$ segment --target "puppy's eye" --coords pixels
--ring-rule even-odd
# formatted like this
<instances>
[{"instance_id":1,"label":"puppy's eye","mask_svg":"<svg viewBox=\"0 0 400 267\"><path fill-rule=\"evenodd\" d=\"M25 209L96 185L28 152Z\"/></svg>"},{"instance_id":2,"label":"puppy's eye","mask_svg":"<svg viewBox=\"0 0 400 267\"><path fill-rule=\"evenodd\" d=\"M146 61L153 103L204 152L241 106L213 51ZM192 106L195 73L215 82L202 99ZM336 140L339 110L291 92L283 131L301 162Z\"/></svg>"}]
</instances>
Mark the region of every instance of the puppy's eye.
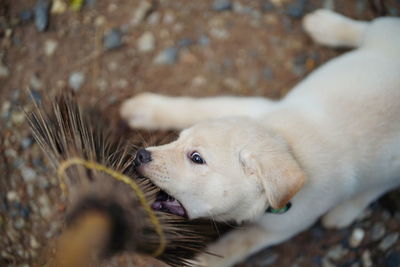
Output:
<instances>
[{"instance_id":1,"label":"puppy's eye","mask_svg":"<svg viewBox=\"0 0 400 267\"><path fill-rule=\"evenodd\" d=\"M205 164L205 162L201 156L200 153L199 153L195 151L196 152L191 153L190 156L189 155L191 161L196 164Z\"/></svg>"}]
</instances>

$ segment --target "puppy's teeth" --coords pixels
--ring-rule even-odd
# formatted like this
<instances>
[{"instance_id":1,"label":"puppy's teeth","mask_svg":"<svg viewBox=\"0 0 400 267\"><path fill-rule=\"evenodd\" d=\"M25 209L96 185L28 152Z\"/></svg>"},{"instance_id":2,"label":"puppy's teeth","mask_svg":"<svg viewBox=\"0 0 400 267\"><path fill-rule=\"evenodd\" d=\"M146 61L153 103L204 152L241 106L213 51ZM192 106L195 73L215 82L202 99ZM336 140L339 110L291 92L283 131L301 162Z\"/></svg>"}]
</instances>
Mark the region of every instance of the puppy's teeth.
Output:
<instances>
[{"instance_id":1,"label":"puppy's teeth","mask_svg":"<svg viewBox=\"0 0 400 267\"><path fill-rule=\"evenodd\" d=\"M153 210L160 210L162 207L162 202L157 201L155 202L151 205L151 206Z\"/></svg>"}]
</instances>

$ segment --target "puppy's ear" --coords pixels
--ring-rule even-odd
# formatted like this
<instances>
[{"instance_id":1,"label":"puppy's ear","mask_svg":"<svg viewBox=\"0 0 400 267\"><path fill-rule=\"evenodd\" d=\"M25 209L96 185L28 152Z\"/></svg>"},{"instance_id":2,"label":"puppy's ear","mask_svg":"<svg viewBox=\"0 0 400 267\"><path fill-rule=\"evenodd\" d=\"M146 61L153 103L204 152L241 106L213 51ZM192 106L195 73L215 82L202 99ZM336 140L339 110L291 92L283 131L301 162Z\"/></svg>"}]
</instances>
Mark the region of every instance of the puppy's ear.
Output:
<instances>
[{"instance_id":1,"label":"puppy's ear","mask_svg":"<svg viewBox=\"0 0 400 267\"><path fill-rule=\"evenodd\" d=\"M262 151L241 150L239 158L245 173L249 176L256 176L259 180L265 192L270 205L272 208L277 209L283 208L289 201L301 188L305 182L305 174L302 170L299 165L290 152L286 150L282 151L278 150Z\"/></svg>"}]
</instances>

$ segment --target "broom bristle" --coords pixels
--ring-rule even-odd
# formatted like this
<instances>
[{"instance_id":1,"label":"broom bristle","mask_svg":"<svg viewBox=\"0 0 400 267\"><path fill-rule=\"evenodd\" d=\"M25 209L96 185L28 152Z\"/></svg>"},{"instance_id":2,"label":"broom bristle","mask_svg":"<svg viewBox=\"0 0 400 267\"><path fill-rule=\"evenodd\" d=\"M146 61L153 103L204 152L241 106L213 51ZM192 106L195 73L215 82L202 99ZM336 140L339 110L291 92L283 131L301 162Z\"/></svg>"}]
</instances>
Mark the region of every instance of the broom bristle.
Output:
<instances>
[{"instance_id":1,"label":"broom bristle","mask_svg":"<svg viewBox=\"0 0 400 267\"><path fill-rule=\"evenodd\" d=\"M42 104L36 104L34 110L26 115L33 131L34 136L56 170L66 160L77 157L86 160L95 162L133 179L139 186L143 192L148 203L153 202L159 189L147 179L142 177L138 178L134 171L133 160L137 147L143 146L144 139L128 140L116 134L113 128L92 113L82 113L76 101L71 95L64 94L51 101L52 105ZM115 179L106 173L79 165L74 165L65 170L65 181L68 191L69 206L67 212L67 224L71 223L88 211L94 210L103 212L112 219L111 232L105 253L110 254L127 250L152 255L160 245L160 236L137 195L130 186ZM153 210L161 226L167 242L162 254L156 257L172 266L190 266L192 257L197 253L203 251L207 244L218 237L223 227L217 227L214 222L205 220L190 221L182 217Z\"/></svg>"}]
</instances>

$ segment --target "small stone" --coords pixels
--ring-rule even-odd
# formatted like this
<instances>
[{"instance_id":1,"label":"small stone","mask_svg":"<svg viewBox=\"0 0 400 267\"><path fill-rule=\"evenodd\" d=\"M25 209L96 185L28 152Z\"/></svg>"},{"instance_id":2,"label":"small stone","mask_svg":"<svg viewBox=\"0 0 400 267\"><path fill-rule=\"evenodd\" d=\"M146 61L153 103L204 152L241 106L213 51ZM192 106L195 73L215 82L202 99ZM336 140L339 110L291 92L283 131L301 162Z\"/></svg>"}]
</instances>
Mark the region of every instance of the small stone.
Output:
<instances>
[{"instance_id":1,"label":"small stone","mask_svg":"<svg viewBox=\"0 0 400 267\"><path fill-rule=\"evenodd\" d=\"M175 64L178 58L179 50L175 47L171 47L162 51L154 58L153 63L159 65L170 65Z\"/></svg>"},{"instance_id":2,"label":"small stone","mask_svg":"<svg viewBox=\"0 0 400 267\"><path fill-rule=\"evenodd\" d=\"M30 246L34 249L38 249L40 246L39 242L38 242L34 236L31 236L30 241Z\"/></svg>"},{"instance_id":3,"label":"small stone","mask_svg":"<svg viewBox=\"0 0 400 267\"><path fill-rule=\"evenodd\" d=\"M26 149L30 147L31 147L31 146L33 143L33 139L30 137L25 137L27 138L23 138L21 141L21 145L22 149Z\"/></svg>"},{"instance_id":4,"label":"small stone","mask_svg":"<svg viewBox=\"0 0 400 267\"><path fill-rule=\"evenodd\" d=\"M263 76L266 80L270 81L273 77L273 73L271 69L269 68L264 68L262 71Z\"/></svg>"},{"instance_id":5,"label":"small stone","mask_svg":"<svg viewBox=\"0 0 400 267\"><path fill-rule=\"evenodd\" d=\"M385 234L386 231L385 228L384 224L381 222L375 223L371 230L371 240L374 241L380 240Z\"/></svg>"},{"instance_id":6,"label":"small stone","mask_svg":"<svg viewBox=\"0 0 400 267\"><path fill-rule=\"evenodd\" d=\"M172 24L175 20L175 15L172 13L174 12L168 11L164 14L163 21L163 23L166 24Z\"/></svg>"},{"instance_id":7,"label":"small stone","mask_svg":"<svg viewBox=\"0 0 400 267\"><path fill-rule=\"evenodd\" d=\"M160 23L160 14L159 12L155 12L153 13L148 17L147 21L149 25L156 25Z\"/></svg>"},{"instance_id":8,"label":"small stone","mask_svg":"<svg viewBox=\"0 0 400 267\"><path fill-rule=\"evenodd\" d=\"M38 199L40 206L40 214L44 217L46 218L50 216L51 214L50 202L49 198L45 195L40 195Z\"/></svg>"},{"instance_id":9,"label":"small stone","mask_svg":"<svg viewBox=\"0 0 400 267\"><path fill-rule=\"evenodd\" d=\"M17 218L16 220L15 218L14 225L15 229L19 230L22 229L25 225L25 220L22 218Z\"/></svg>"},{"instance_id":10,"label":"small stone","mask_svg":"<svg viewBox=\"0 0 400 267\"><path fill-rule=\"evenodd\" d=\"M210 35L218 39L223 40L228 39L230 35L228 31L226 29L219 27L212 27L210 31Z\"/></svg>"},{"instance_id":11,"label":"small stone","mask_svg":"<svg viewBox=\"0 0 400 267\"><path fill-rule=\"evenodd\" d=\"M0 62L0 78L5 78L9 76L10 74L10 72L8 68L4 65L2 64L4 63Z\"/></svg>"},{"instance_id":12,"label":"small stone","mask_svg":"<svg viewBox=\"0 0 400 267\"><path fill-rule=\"evenodd\" d=\"M46 40L45 42L44 49L46 56L52 56L57 48L58 44L57 41L50 39L51 40Z\"/></svg>"},{"instance_id":13,"label":"small stone","mask_svg":"<svg viewBox=\"0 0 400 267\"><path fill-rule=\"evenodd\" d=\"M85 80L85 77L83 72L73 72L70 76L68 82L69 86L76 92L80 90Z\"/></svg>"},{"instance_id":14,"label":"small stone","mask_svg":"<svg viewBox=\"0 0 400 267\"><path fill-rule=\"evenodd\" d=\"M31 168L27 167L25 167L21 169L21 174L25 182L31 182L35 180L37 176L36 172Z\"/></svg>"},{"instance_id":15,"label":"small stone","mask_svg":"<svg viewBox=\"0 0 400 267\"><path fill-rule=\"evenodd\" d=\"M365 231L360 228L355 228L352 233L350 237L349 243L350 247L354 248L358 247L361 243L365 235Z\"/></svg>"},{"instance_id":16,"label":"small stone","mask_svg":"<svg viewBox=\"0 0 400 267\"><path fill-rule=\"evenodd\" d=\"M16 193L18 192L12 191L8 191L7 194L7 200L10 202L19 202L20 199L18 194Z\"/></svg>"},{"instance_id":17,"label":"small stone","mask_svg":"<svg viewBox=\"0 0 400 267\"><path fill-rule=\"evenodd\" d=\"M344 248L343 247L342 245L338 245L332 248L328 251L327 256L330 259L335 260L335 261L340 259L344 257L348 252L348 250Z\"/></svg>"},{"instance_id":18,"label":"small stone","mask_svg":"<svg viewBox=\"0 0 400 267\"><path fill-rule=\"evenodd\" d=\"M194 77L191 83L193 87L201 87L205 85L206 85L207 81L203 76L197 76L195 77Z\"/></svg>"},{"instance_id":19,"label":"small stone","mask_svg":"<svg viewBox=\"0 0 400 267\"><path fill-rule=\"evenodd\" d=\"M399 237L399 233L390 233L379 243L378 248L383 251L385 251L387 250L394 245L397 241Z\"/></svg>"},{"instance_id":20,"label":"small stone","mask_svg":"<svg viewBox=\"0 0 400 267\"><path fill-rule=\"evenodd\" d=\"M373 265L371 258L371 254L370 254L369 250L365 250L362 254L362 259L363 267L372 267Z\"/></svg>"},{"instance_id":21,"label":"small stone","mask_svg":"<svg viewBox=\"0 0 400 267\"><path fill-rule=\"evenodd\" d=\"M53 2L51 8L51 14L61 14L65 12L67 8L67 4L62 0L53 0Z\"/></svg>"},{"instance_id":22,"label":"small stone","mask_svg":"<svg viewBox=\"0 0 400 267\"><path fill-rule=\"evenodd\" d=\"M12 122L16 125L19 125L25 122L25 113L23 112L13 112L11 116L11 118Z\"/></svg>"},{"instance_id":23,"label":"small stone","mask_svg":"<svg viewBox=\"0 0 400 267\"><path fill-rule=\"evenodd\" d=\"M183 38L179 40L178 43L178 47L183 48L188 47L192 45L193 45L193 41L189 38Z\"/></svg>"},{"instance_id":24,"label":"small stone","mask_svg":"<svg viewBox=\"0 0 400 267\"><path fill-rule=\"evenodd\" d=\"M139 38L137 44L138 51L144 53L150 52L154 50L155 46L155 39L154 35L150 32L144 32Z\"/></svg>"},{"instance_id":25,"label":"small stone","mask_svg":"<svg viewBox=\"0 0 400 267\"><path fill-rule=\"evenodd\" d=\"M38 90L42 89L43 85L43 84L40 80L38 76L35 74L31 76L29 84L30 84L30 87L36 90Z\"/></svg>"},{"instance_id":26,"label":"small stone","mask_svg":"<svg viewBox=\"0 0 400 267\"><path fill-rule=\"evenodd\" d=\"M143 21L150 12L152 8L152 4L148 1L141 1L138 7L135 11L131 22L133 25L137 25Z\"/></svg>"},{"instance_id":27,"label":"small stone","mask_svg":"<svg viewBox=\"0 0 400 267\"><path fill-rule=\"evenodd\" d=\"M260 2L261 6L261 10L262 12L266 12L270 11L274 9L274 5L269 1L271 0L261 0Z\"/></svg>"},{"instance_id":28,"label":"small stone","mask_svg":"<svg viewBox=\"0 0 400 267\"><path fill-rule=\"evenodd\" d=\"M208 36L205 35L201 35L198 40L198 44L202 46L206 46L209 45L210 41L210 38L209 40Z\"/></svg>"},{"instance_id":29,"label":"small stone","mask_svg":"<svg viewBox=\"0 0 400 267\"><path fill-rule=\"evenodd\" d=\"M390 252L386 259L385 264L386 262L386 267L399 267L400 265L400 252L398 251L394 251Z\"/></svg>"},{"instance_id":30,"label":"small stone","mask_svg":"<svg viewBox=\"0 0 400 267\"><path fill-rule=\"evenodd\" d=\"M96 27L100 27L104 25L105 25L106 21L106 18L103 16L100 16L96 17L96 18L94 22L94 24Z\"/></svg>"},{"instance_id":31,"label":"small stone","mask_svg":"<svg viewBox=\"0 0 400 267\"><path fill-rule=\"evenodd\" d=\"M27 23L32 21L34 16L33 13L34 12L30 9L25 9L27 10L24 10L19 13L19 17L22 23Z\"/></svg>"},{"instance_id":32,"label":"small stone","mask_svg":"<svg viewBox=\"0 0 400 267\"><path fill-rule=\"evenodd\" d=\"M35 25L37 29L39 32L43 32L47 30L49 22L49 17L50 5L52 3L48 0L37 0L37 1L34 8L35 21Z\"/></svg>"},{"instance_id":33,"label":"small stone","mask_svg":"<svg viewBox=\"0 0 400 267\"><path fill-rule=\"evenodd\" d=\"M334 264L327 258L323 258L322 261L322 267L336 267L335 264Z\"/></svg>"},{"instance_id":34,"label":"small stone","mask_svg":"<svg viewBox=\"0 0 400 267\"><path fill-rule=\"evenodd\" d=\"M232 5L231 1L227 0L214 0L212 7L214 11L219 11L217 12L232 10L233 5Z\"/></svg>"},{"instance_id":35,"label":"small stone","mask_svg":"<svg viewBox=\"0 0 400 267\"><path fill-rule=\"evenodd\" d=\"M109 50L118 48L122 46L122 35L121 31L115 28L108 32L104 38L103 44L105 48Z\"/></svg>"},{"instance_id":36,"label":"small stone","mask_svg":"<svg viewBox=\"0 0 400 267\"><path fill-rule=\"evenodd\" d=\"M305 12L306 6L308 2L308 0L297 0L292 4L288 6L286 13L290 16L294 18L298 19L302 18Z\"/></svg>"}]
</instances>

